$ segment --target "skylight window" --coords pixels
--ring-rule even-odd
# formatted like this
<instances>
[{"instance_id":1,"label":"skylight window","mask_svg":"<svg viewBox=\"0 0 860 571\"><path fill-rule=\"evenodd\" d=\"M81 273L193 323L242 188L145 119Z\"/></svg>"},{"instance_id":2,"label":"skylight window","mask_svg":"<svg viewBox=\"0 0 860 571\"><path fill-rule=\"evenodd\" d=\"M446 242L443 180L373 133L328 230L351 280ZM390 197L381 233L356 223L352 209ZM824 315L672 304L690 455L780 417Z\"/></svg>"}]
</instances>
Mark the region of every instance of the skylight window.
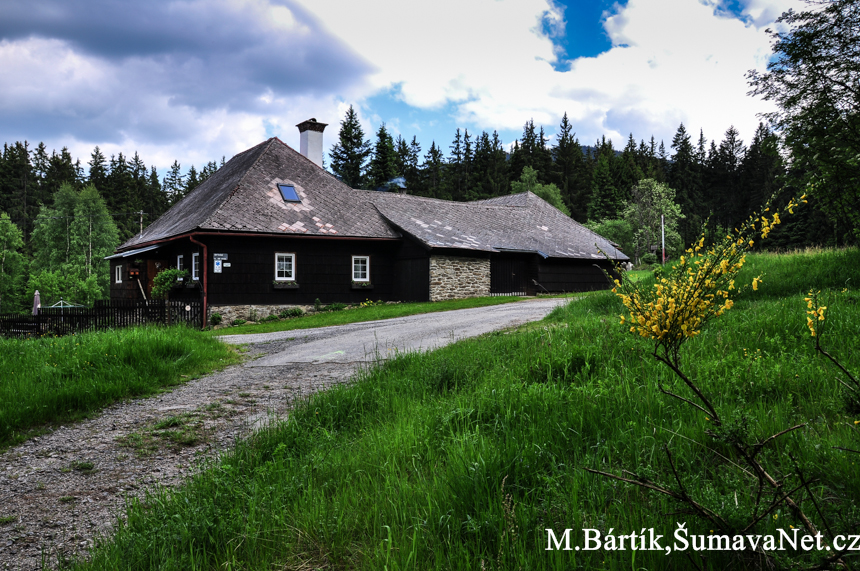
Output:
<instances>
[{"instance_id":1,"label":"skylight window","mask_svg":"<svg viewBox=\"0 0 860 571\"><path fill-rule=\"evenodd\" d=\"M290 185L282 184L278 184L278 188L284 201L287 202L301 202L301 198L299 197L297 192L294 186Z\"/></svg>"}]
</instances>

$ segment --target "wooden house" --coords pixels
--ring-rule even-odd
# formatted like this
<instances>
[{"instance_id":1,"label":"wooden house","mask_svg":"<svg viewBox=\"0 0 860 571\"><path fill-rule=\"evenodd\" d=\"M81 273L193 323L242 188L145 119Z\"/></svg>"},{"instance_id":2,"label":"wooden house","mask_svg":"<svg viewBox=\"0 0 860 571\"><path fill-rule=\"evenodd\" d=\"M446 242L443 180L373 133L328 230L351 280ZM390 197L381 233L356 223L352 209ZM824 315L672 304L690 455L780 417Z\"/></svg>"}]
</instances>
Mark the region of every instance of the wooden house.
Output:
<instances>
[{"instance_id":1,"label":"wooden house","mask_svg":"<svg viewBox=\"0 0 860 571\"><path fill-rule=\"evenodd\" d=\"M612 269L609 260L627 261L627 257L605 239L572 220L531 192L466 203L350 188L321 167L321 124L311 120L301 124L303 155L274 137L237 155L148 227L119 247L111 259L111 299L139 299L150 296L153 276L163 268L176 267L190 271L190 281L178 284L171 297L202 297L209 314L238 315L253 309L261 317L290 306L367 300L428 301L493 294L524 294L601 289L609 285L601 269Z\"/></svg>"}]
</instances>

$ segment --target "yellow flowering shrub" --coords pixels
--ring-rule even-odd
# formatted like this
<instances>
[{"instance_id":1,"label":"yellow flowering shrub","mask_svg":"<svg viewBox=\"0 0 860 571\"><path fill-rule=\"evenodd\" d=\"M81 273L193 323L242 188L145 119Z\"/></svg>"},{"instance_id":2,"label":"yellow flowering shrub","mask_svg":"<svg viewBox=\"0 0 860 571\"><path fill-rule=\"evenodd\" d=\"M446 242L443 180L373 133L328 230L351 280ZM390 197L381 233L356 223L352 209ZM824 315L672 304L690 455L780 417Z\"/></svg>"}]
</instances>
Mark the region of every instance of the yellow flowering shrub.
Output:
<instances>
[{"instance_id":1,"label":"yellow flowering shrub","mask_svg":"<svg viewBox=\"0 0 860 571\"><path fill-rule=\"evenodd\" d=\"M805 299L803 300L807 302L807 325L811 333L811 337L816 337L820 331L824 324L825 318L825 312L828 306L822 306L819 301L820 291L814 290L810 290Z\"/></svg>"},{"instance_id":2,"label":"yellow flowering shrub","mask_svg":"<svg viewBox=\"0 0 860 571\"><path fill-rule=\"evenodd\" d=\"M736 277L746 260L745 255L754 246L756 237L765 238L782 221L778 212L769 215L770 207L766 206L763 212L753 215L740 227L712 246L706 247L704 234L686 252L665 276L658 279L652 287L640 287L624 277L614 280L613 292L622 300L628 315L621 315L621 322L629 325L630 332L655 341L655 354L659 351L677 365L679 348L685 340L698 335L709 320L732 308L731 293L737 289ZM799 203L792 198L783 210L791 212ZM752 288L756 290L762 281L761 276L752 279ZM806 203L805 195L798 200Z\"/></svg>"}]
</instances>

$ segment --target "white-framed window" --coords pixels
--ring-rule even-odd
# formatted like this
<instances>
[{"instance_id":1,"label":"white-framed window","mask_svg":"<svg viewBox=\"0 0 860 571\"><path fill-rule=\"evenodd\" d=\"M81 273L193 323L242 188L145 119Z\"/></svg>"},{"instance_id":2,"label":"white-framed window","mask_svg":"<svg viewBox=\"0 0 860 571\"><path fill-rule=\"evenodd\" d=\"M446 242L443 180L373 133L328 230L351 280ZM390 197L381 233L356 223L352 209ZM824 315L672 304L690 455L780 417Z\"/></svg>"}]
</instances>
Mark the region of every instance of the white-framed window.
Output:
<instances>
[{"instance_id":1,"label":"white-framed window","mask_svg":"<svg viewBox=\"0 0 860 571\"><path fill-rule=\"evenodd\" d=\"M118 264L115 268L115 283L120 284L118 283L122 283L122 264Z\"/></svg>"},{"instance_id":2,"label":"white-framed window","mask_svg":"<svg viewBox=\"0 0 860 571\"><path fill-rule=\"evenodd\" d=\"M370 260L369 256L352 256L352 269L353 281L358 282L370 282Z\"/></svg>"},{"instance_id":3,"label":"white-framed window","mask_svg":"<svg viewBox=\"0 0 860 571\"><path fill-rule=\"evenodd\" d=\"M184 255L180 254L181 255L177 255L177 260L176 265L177 269L181 271L184 270ZM178 277L176 281L182 281L182 277Z\"/></svg>"},{"instance_id":4,"label":"white-framed window","mask_svg":"<svg viewBox=\"0 0 860 571\"><path fill-rule=\"evenodd\" d=\"M295 254L291 253L275 253L275 281L295 281Z\"/></svg>"},{"instance_id":5,"label":"white-framed window","mask_svg":"<svg viewBox=\"0 0 860 571\"><path fill-rule=\"evenodd\" d=\"M200 270L200 253L192 253L192 280L197 281L199 280Z\"/></svg>"}]
</instances>

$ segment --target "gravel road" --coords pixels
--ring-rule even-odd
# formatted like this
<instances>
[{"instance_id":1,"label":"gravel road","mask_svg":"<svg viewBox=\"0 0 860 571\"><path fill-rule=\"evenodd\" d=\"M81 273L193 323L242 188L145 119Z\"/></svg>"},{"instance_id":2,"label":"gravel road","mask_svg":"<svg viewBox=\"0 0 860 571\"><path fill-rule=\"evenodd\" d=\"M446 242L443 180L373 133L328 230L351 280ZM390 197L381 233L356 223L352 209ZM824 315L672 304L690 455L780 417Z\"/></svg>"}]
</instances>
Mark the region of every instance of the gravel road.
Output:
<instances>
[{"instance_id":1,"label":"gravel road","mask_svg":"<svg viewBox=\"0 0 860 571\"><path fill-rule=\"evenodd\" d=\"M265 367L298 363L351 363L371 361L378 357L385 358L395 352L422 351L440 347L453 341L541 319L560 304L570 301L559 299L541 299L486 307L416 315L406 317L314 329L258 334L221 336L222 340L230 344L267 343L266 356L247 364L246 367Z\"/></svg>"},{"instance_id":2,"label":"gravel road","mask_svg":"<svg viewBox=\"0 0 860 571\"><path fill-rule=\"evenodd\" d=\"M40 570L42 558L54 566L61 557L85 557L99 534L109 534L125 503L156 486L176 486L201 467L201 460L212 457L270 419L287 414L295 400L338 383L348 382L358 366L396 351L427 350L459 339L540 319L564 300L533 300L485 308L460 310L326 328L254 335L223 336L225 342L244 345L249 358L243 363L199 379L194 379L166 393L112 405L90 419L59 428L0 454L0 570ZM180 445L157 423L179 417L187 437Z\"/></svg>"}]
</instances>

